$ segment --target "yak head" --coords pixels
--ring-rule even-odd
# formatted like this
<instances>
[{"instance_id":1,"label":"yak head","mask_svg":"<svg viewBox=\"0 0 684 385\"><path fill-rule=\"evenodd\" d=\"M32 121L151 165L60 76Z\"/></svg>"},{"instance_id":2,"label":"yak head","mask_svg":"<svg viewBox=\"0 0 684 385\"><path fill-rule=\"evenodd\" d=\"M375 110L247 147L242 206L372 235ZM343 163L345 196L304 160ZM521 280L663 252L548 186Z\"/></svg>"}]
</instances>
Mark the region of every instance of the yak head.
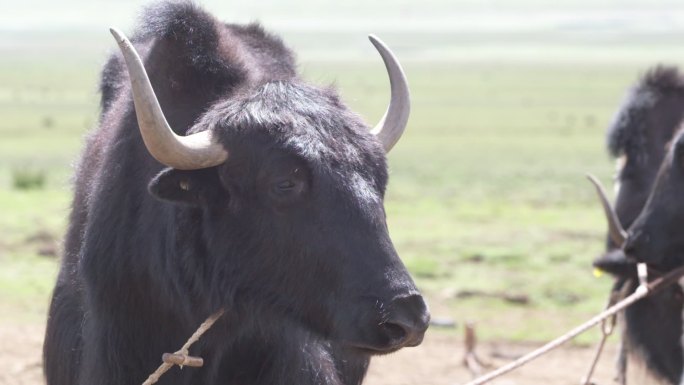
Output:
<instances>
[{"instance_id":1,"label":"yak head","mask_svg":"<svg viewBox=\"0 0 684 385\"><path fill-rule=\"evenodd\" d=\"M296 323L318 335L370 354L385 353L421 343L429 318L427 306L397 254L388 233L383 202L388 177L385 153L396 143L406 126L409 110L409 98L406 80L397 60L385 45L371 36L386 65L392 86L392 100L382 121L373 130L346 107L332 90L313 87L296 78L264 81L246 86L209 107L185 136L178 136L165 119L141 61L130 42L120 33L113 30L128 67L137 119L147 150L160 162L168 166L150 183L150 191L156 198L201 211L201 219L192 225L201 226L210 270L204 291L236 313L249 314L251 319L261 316L285 324Z\"/></svg>"},{"instance_id":2,"label":"yak head","mask_svg":"<svg viewBox=\"0 0 684 385\"><path fill-rule=\"evenodd\" d=\"M629 263L645 263L655 270L662 272L671 270L684 264L684 240L678 233L684 225L684 202L679 196L684 193L684 131L680 131L676 136L661 165L645 204L642 210L626 232L616 213L596 180L592 178L603 203L609 222L609 233L612 240L622 251Z\"/></svg>"},{"instance_id":3,"label":"yak head","mask_svg":"<svg viewBox=\"0 0 684 385\"><path fill-rule=\"evenodd\" d=\"M615 218L626 228L632 225L644 206L654 183L659 168L667 152L666 148L673 136L684 114L684 80L676 67L658 65L648 71L628 93L608 130L608 146L610 154L618 158L616 185ZM633 262L628 261L621 249L614 239L617 233L613 232L613 236L608 237L608 252L594 261L594 265L610 273L620 276L627 276L635 273L635 266Z\"/></svg>"},{"instance_id":4,"label":"yak head","mask_svg":"<svg viewBox=\"0 0 684 385\"><path fill-rule=\"evenodd\" d=\"M627 256L637 261L646 263L658 270L665 271L671 270L684 264L684 237L679 233L684 226L684 201L681 197L684 192L684 136L681 131L675 138L660 168L652 190L643 209L635 221L629 228L623 250Z\"/></svg>"}]
</instances>

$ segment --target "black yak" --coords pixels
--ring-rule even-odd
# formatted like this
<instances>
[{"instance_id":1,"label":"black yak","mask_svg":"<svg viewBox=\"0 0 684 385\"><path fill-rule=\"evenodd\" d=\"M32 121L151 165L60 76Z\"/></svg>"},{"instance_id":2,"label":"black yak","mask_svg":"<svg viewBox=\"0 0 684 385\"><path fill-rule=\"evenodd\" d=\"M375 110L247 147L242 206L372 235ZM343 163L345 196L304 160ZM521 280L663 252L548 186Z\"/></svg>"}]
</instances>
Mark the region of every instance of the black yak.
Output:
<instances>
[{"instance_id":1,"label":"black yak","mask_svg":"<svg viewBox=\"0 0 684 385\"><path fill-rule=\"evenodd\" d=\"M628 246L638 238L631 237L625 253L622 248L626 233L621 228L633 226L637 217L645 205L667 152L667 148L684 117L684 78L675 67L657 66L647 72L629 92L608 131L608 147L611 155L619 158L619 168L617 178L617 193L614 217L609 219L612 223L606 253L594 262L595 266L612 274L616 278L615 289L631 293L638 285L635 259L628 258L632 253ZM636 378L645 374L651 378L671 384L679 384L682 376L682 289L675 285L642 300L625 310L622 320L623 324L622 356L620 360L621 370L628 375L621 380L630 384L643 383ZM656 265L650 265L652 272Z\"/></svg>"},{"instance_id":2,"label":"black yak","mask_svg":"<svg viewBox=\"0 0 684 385\"><path fill-rule=\"evenodd\" d=\"M148 9L130 43L120 32L112 30L123 55L113 55L103 69L101 84L101 116L98 128L88 137L75 180L75 193L65 245L65 254L52 299L44 348L44 367L48 385L139 385L159 365L161 353L176 351L206 317L221 308L227 313L190 352L206 359L202 369L172 369L159 384L360 384L372 356L420 344L429 322L427 306L397 254L388 233L383 202L388 176L385 153L397 142L408 121L409 97L405 77L393 54L377 39L370 38L385 62L391 82L391 100L384 118L373 130L345 106L333 89L309 85L298 76L292 52L276 37L255 24L244 25L224 24L190 2L161 3Z\"/></svg>"}]
</instances>

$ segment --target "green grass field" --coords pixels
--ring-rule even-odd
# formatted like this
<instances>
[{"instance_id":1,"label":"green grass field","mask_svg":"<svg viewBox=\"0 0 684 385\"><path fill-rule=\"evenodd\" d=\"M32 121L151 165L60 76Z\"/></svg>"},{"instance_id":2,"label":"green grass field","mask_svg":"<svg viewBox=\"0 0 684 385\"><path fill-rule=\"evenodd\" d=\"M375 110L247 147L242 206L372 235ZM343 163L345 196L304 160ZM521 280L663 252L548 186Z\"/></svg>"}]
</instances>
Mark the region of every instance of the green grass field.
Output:
<instances>
[{"instance_id":1,"label":"green grass field","mask_svg":"<svg viewBox=\"0 0 684 385\"><path fill-rule=\"evenodd\" d=\"M480 34L458 40L456 32L415 35L398 30L387 34L388 44L398 46L412 87L413 113L406 135L390 155L391 179L386 203L390 230L401 256L430 300L434 316L476 322L482 339L547 340L602 309L612 279L593 277L590 261L602 251L605 227L601 211L584 174L591 171L609 184L613 166L604 149L604 132L625 91L647 65L658 60L676 60L677 39L671 35L664 41L648 34L635 40L595 44L586 39L558 45L564 34L538 36L528 33L514 34L512 47L490 35ZM60 34L38 33L23 36L15 46L6 43L19 34L0 33L0 52L7 52L0 64L0 311L17 321L42 322L57 268L57 259L37 255L43 244L31 238L46 233L60 240L65 228L71 191L69 179L87 129L94 124L97 114L97 69L113 46L104 29L80 39L78 33L66 31ZM322 34L309 43L302 32L288 33L301 55L301 70L309 80L321 84L335 83L346 101L371 123L380 117L387 103L388 84L380 61L368 47L351 44L347 60L339 52L326 57L323 40L343 41L363 35L338 33ZM463 290L526 296L528 304L515 304L491 297L456 298ZM13 186L19 172L45 175L44 187L26 191ZM79 50L72 56L62 52L73 40ZM590 333L579 341L592 341L596 336ZM433 50L417 49L435 43Z\"/></svg>"}]
</instances>

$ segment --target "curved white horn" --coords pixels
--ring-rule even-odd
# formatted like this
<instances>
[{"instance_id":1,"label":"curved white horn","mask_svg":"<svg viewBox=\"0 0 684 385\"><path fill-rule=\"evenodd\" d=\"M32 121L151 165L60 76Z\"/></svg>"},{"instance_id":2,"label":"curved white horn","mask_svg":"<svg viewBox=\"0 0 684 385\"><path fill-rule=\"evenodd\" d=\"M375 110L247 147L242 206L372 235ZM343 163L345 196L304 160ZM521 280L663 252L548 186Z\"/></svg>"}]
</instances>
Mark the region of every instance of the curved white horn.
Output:
<instances>
[{"instance_id":1,"label":"curved white horn","mask_svg":"<svg viewBox=\"0 0 684 385\"><path fill-rule=\"evenodd\" d=\"M593 175L587 174L586 176L595 188L604 210L608 223L610 237L620 249L624 244L628 235L623 228L615 211L610 203L604 190L600 182Z\"/></svg>"},{"instance_id":2,"label":"curved white horn","mask_svg":"<svg viewBox=\"0 0 684 385\"><path fill-rule=\"evenodd\" d=\"M119 46L128 68L137 119L144 142L151 155L161 163L174 168L184 170L192 170L215 166L224 162L227 158L228 154L222 145L214 142L211 137L211 132L205 131L186 136L178 136L168 124L149 80L142 61L130 41L121 32L114 28L109 29Z\"/></svg>"},{"instance_id":3,"label":"curved white horn","mask_svg":"<svg viewBox=\"0 0 684 385\"><path fill-rule=\"evenodd\" d=\"M410 95L407 80L401 66L396 58L386 45L374 35L369 35L369 39L380 54L385 64L389 77L391 89L391 99L385 114L379 123L373 128L371 132L376 135L383 145L386 152L389 152L399 139L403 133L406 127L410 112Z\"/></svg>"}]
</instances>

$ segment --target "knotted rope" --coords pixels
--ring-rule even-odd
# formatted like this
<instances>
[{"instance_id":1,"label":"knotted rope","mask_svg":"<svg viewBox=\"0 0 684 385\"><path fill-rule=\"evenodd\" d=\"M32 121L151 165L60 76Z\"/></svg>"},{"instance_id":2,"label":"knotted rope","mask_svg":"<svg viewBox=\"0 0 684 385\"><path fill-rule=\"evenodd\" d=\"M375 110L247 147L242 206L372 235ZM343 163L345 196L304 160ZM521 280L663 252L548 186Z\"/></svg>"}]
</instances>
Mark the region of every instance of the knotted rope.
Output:
<instances>
[{"instance_id":1,"label":"knotted rope","mask_svg":"<svg viewBox=\"0 0 684 385\"><path fill-rule=\"evenodd\" d=\"M182 369L183 366L199 367L203 366L203 359L198 357L189 356L189 349L191 345L198 341L203 334L214 325L215 322L224 314L224 310L222 309L212 315L204 321L180 349L174 353L164 353L162 357L163 363L144 381L142 385L151 385L156 383L162 375L175 365L179 365Z\"/></svg>"}]
</instances>

